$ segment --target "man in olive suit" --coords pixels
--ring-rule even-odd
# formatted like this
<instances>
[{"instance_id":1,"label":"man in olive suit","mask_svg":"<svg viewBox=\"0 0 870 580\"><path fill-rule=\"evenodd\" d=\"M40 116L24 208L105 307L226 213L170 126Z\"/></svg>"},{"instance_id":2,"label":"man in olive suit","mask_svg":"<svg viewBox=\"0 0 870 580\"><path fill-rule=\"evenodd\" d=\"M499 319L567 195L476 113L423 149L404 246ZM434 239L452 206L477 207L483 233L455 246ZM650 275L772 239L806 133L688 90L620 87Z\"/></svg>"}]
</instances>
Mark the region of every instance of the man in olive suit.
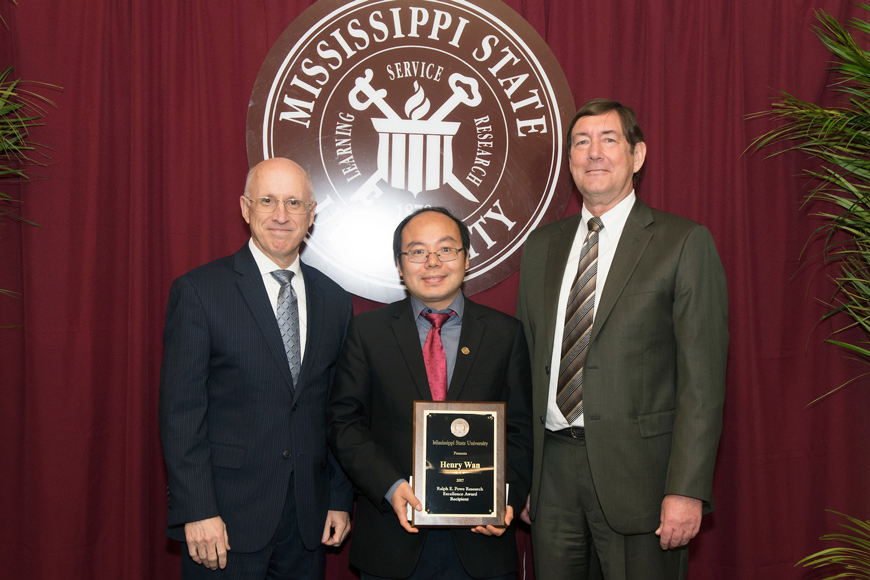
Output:
<instances>
[{"instance_id":1,"label":"man in olive suit","mask_svg":"<svg viewBox=\"0 0 870 580\"><path fill-rule=\"evenodd\" d=\"M532 361L534 452L534 472L528 512L531 521L536 572L538 580L585 579L598 572L596 557L606 579L651 580L685 578L688 558L687 545L698 531L702 515L713 509L712 485L713 469L721 430L728 337L726 280L710 231L693 221L647 207L635 194L634 185L645 159L646 145L632 109L615 102L596 98L582 106L568 128L569 168L583 200L582 213L535 230L526 242L522 263L517 315L524 324Z\"/></svg>"}]
</instances>

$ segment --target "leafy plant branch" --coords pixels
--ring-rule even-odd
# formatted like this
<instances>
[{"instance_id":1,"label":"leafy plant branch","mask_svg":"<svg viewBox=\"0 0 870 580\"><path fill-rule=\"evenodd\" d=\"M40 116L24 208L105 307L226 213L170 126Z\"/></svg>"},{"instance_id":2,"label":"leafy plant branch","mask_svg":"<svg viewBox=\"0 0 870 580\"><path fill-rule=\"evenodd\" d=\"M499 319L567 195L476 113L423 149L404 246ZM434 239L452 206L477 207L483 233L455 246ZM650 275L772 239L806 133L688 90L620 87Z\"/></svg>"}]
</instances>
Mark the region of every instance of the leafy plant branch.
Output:
<instances>
[{"instance_id":1,"label":"leafy plant branch","mask_svg":"<svg viewBox=\"0 0 870 580\"><path fill-rule=\"evenodd\" d=\"M844 579L848 578L870 580L870 521L864 521L836 512L828 510L845 518L849 523L841 523L840 526L846 529L848 533L834 533L821 536L822 540L840 542L845 545L830 548L820 551L799 561L797 565L819 569L834 565L839 572L833 576L829 576L824 580Z\"/></svg>"},{"instance_id":2,"label":"leafy plant branch","mask_svg":"<svg viewBox=\"0 0 870 580\"><path fill-rule=\"evenodd\" d=\"M29 181L36 177L31 171L31 167L44 165L48 158L45 152L48 147L29 140L30 129L40 125L39 121L44 113L43 105L55 105L50 100L22 87L22 81L12 77L12 67L9 67L0 74L0 188L0 216L34 225L38 225L20 216L19 210L21 201L5 190L7 184ZM41 159L36 158L37 152Z\"/></svg>"},{"instance_id":3,"label":"leafy plant branch","mask_svg":"<svg viewBox=\"0 0 870 580\"><path fill-rule=\"evenodd\" d=\"M834 275L835 293L831 299L823 302L829 309L821 320L830 320L840 313L849 321L834 331L825 341L843 348L870 364L870 53L862 49L848 28L864 35L870 35L870 23L855 17L844 27L836 19L822 11L816 11L820 25L815 28L816 34L836 59L831 67L837 77L831 87L845 97L845 103L838 107L825 108L786 93L768 109L749 118L768 118L778 123L777 127L753 141L749 148L755 151L781 145L771 156L793 151L804 153L817 160L820 166L805 172L816 185L806 196L805 203L815 201L833 205L835 210L824 210L814 213L825 222L812 234L823 238L823 262L839 266ZM833 337L851 328L860 328L863 340L840 340ZM861 3L861 8L870 13L870 6Z\"/></svg>"},{"instance_id":4,"label":"leafy plant branch","mask_svg":"<svg viewBox=\"0 0 870 580\"><path fill-rule=\"evenodd\" d=\"M829 308L821 320L846 319L847 323L834 331L825 341L844 349L865 362L870 362L870 53L863 50L847 28L870 37L870 23L858 18L851 19L845 27L824 12L818 11L816 33L835 58L832 68L837 77L831 88L843 95L846 102L840 107L825 108L784 93L771 109L754 115L749 118L767 118L780 123L777 127L754 140L750 147L756 151L776 145L782 147L770 156L792 151L804 153L818 161L818 167L805 172L816 185L806 196L805 202L822 202L825 208L814 214L824 222L810 237L823 239L822 262L835 267L833 297L824 303ZM797 565L825 570L827 580L848 578L870 580L870 523L838 513L849 521L842 525L849 532L824 535L821 539L837 541L844 545L823 550L801 560ZM863 340L840 340L833 337L849 329L858 329ZM822 396L810 405L868 374L864 373ZM870 12L870 6L861 3L863 10Z\"/></svg>"}]
</instances>

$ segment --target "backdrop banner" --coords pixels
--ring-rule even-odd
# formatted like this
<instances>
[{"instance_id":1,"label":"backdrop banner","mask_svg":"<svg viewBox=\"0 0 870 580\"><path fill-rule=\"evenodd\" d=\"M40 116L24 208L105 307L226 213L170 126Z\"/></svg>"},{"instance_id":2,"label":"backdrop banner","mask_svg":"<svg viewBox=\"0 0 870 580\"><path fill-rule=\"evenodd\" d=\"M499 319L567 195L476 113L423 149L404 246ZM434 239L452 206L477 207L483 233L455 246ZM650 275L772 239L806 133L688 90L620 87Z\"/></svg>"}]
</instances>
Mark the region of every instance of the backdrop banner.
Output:
<instances>
[{"instance_id":1,"label":"backdrop banner","mask_svg":"<svg viewBox=\"0 0 870 580\"><path fill-rule=\"evenodd\" d=\"M57 103L31 137L51 147L51 164L37 169L44 178L21 187L24 215L42 228L0 222L0 287L23 291L23 302L0 296L0 325L23 324L23 329L0 330L0 577L34 580L169 580L180 577L178 546L165 538L166 476L156 421L163 321L171 281L188 270L237 250L249 238L238 204L249 162L248 114L259 72L284 31L313 3L306 0L215 0L211 2L157 2L146 0L0 1L0 66L15 64L15 76L49 82L63 89L39 89ZM766 109L780 88L803 99L831 104L842 98L827 88L830 56L813 33L814 11L822 9L842 20L867 13L845 0L771 0L764 2L672 0L506 0L551 49L577 105L597 96L616 99L635 108L648 145L646 173L637 193L648 205L694 219L711 229L728 277L731 319L727 399L714 488L717 506L692 542L689 577L695 580L810 578L793 563L825 546L817 539L839 523L825 508L870 518L870 454L865 425L870 409L866 377L810 408L807 403L867 369L822 340L845 320L818 321L834 289L817 255L819 244L804 245L819 222L810 215L822 206L801 207L806 160L798 155L742 155L752 138L772 128L766 120L744 120L747 114ZM376 154L392 156L413 115L404 112L416 79L432 107L419 118L434 148L447 152L452 122L467 130L484 112L465 103L438 119L453 72L476 79L482 100L499 98L504 85L470 69L442 72L438 95L430 78L390 79L385 63L367 68L354 61L337 94L347 98L359 85L358 105L368 101L366 81L400 118L392 119L374 102L360 112L349 102L334 111L324 150L335 149L336 116L352 113L354 130L366 134L365 171L360 170L359 184L382 170ZM406 203L421 203L429 179L442 183L449 171L433 165L422 183L395 186L409 174L380 173L375 185L384 191L405 191ZM517 273L476 294L473 299L511 314L516 307ZM352 580L347 544L328 555L328 578ZM514 182L511 165L488 194L508 216L506 188ZM471 152L453 142L453 174L464 183ZM400 217L378 224L359 213L368 232L391 231ZM533 577L527 534L520 533L525 579ZM395 62L436 61L422 49ZM369 235L356 233L348 251L369 246ZM376 301L354 298L357 313L377 306ZM580 211L576 194L568 200L564 215ZM421 0L413 5L429 9L431 28L435 1ZM447 183L455 203L473 203ZM484 71L496 65L499 42ZM458 63L456 52L443 61Z\"/></svg>"}]
</instances>

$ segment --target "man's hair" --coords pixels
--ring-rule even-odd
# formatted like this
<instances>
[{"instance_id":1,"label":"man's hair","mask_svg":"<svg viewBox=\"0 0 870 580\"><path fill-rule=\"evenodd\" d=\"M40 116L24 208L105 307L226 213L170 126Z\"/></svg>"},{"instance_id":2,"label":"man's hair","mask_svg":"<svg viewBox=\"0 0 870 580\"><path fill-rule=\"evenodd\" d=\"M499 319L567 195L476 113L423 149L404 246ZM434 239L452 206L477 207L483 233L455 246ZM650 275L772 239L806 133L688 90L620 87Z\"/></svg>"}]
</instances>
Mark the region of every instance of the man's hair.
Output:
<instances>
[{"instance_id":1,"label":"man's hair","mask_svg":"<svg viewBox=\"0 0 870 580\"><path fill-rule=\"evenodd\" d=\"M414 212L407 216L399 223L394 232L393 241L393 246L394 258L398 263L402 250L402 233L407 224L415 217L426 212L434 212L443 214L453 220L456 224L459 230L462 246L466 253L470 250L470 236L468 228L464 223L453 215L448 209L439 206L423 208Z\"/></svg>"},{"instance_id":2,"label":"man's hair","mask_svg":"<svg viewBox=\"0 0 870 580\"><path fill-rule=\"evenodd\" d=\"M569 155L572 147L572 134L573 128L579 119L586 116L595 116L605 114L609 112L616 112L620 119L623 133L630 146L630 151L633 155L636 144L644 142L644 136L637 122L637 118L633 109L616 101L600 98L596 98L588 101L581 106L569 124L566 138ZM633 183L635 187L641 179L644 167L642 166L640 170L633 175Z\"/></svg>"},{"instance_id":3,"label":"man's hair","mask_svg":"<svg viewBox=\"0 0 870 580\"><path fill-rule=\"evenodd\" d=\"M244 188L244 196L251 200L250 188L253 177L259 164L259 162L249 169L246 178ZM312 180L308 172L300 166L303 172L305 181L305 186L311 200L312 201L316 201Z\"/></svg>"}]
</instances>

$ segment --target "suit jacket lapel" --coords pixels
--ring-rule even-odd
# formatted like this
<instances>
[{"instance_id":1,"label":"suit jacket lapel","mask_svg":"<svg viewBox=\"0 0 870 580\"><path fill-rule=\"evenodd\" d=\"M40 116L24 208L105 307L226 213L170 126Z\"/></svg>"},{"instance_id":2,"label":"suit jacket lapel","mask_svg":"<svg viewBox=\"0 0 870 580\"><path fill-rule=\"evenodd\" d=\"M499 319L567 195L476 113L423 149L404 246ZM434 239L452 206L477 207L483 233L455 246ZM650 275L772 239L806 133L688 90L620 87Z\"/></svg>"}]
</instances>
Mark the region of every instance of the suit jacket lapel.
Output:
<instances>
[{"instance_id":1,"label":"suit jacket lapel","mask_svg":"<svg viewBox=\"0 0 870 580\"><path fill-rule=\"evenodd\" d=\"M646 229L653 221L652 214L648 206L637 198L627 219L613 258L600 301L596 308L596 312L590 342L594 342L599 331L603 326L631 275L635 269L653 236L652 232Z\"/></svg>"},{"instance_id":2,"label":"suit jacket lapel","mask_svg":"<svg viewBox=\"0 0 870 580\"><path fill-rule=\"evenodd\" d=\"M305 351L294 395L294 402L299 395L300 390L308 383L307 379L311 371L313 353L317 352L321 336L321 325L316 322L321 319L326 305L323 297L324 293L319 286L317 271L300 262L304 281L306 297L306 309L307 329Z\"/></svg>"},{"instance_id":3,"label":"suit jacket lapel","mask_svg":"<svg viewBox=\"0 0 870 580\"><path fill-rule=\"evenodd\" d=\"M459 400L462 390L465 385L469 373L479 352L486 326L481 313L475 303L465 297L464 311L456 361L446 398L451 401ZM463 349L468 349L465 355Z\"/></svg>"},{"instance_id":4,"label":"suit jacket lapel","mask_svg":"<svg viewBox=\"0 0 870 580\"><path fill-rule=\"evenodd\" d=\"M247 244L235 255L234 267L236 272L240 275L237 281L237 285L246 303L262 333L270 351L287 383L288 388L292 388L293 384L286 353L275 316L268 298L261 274Z\"/></svg>"},{"instance_id":5,"label":"suit jacket lapel","mask_svg":"<svg viewBox=\"0 0 870 580\"><path fill-rule=\"evenodd\" d=\"M432 396L430 390L415 320L415 313L411 312L410 297L392 305L393 311L392 327L400 351L411 374L421 400L431 400Z\"/></svg>"}]
</instances>

